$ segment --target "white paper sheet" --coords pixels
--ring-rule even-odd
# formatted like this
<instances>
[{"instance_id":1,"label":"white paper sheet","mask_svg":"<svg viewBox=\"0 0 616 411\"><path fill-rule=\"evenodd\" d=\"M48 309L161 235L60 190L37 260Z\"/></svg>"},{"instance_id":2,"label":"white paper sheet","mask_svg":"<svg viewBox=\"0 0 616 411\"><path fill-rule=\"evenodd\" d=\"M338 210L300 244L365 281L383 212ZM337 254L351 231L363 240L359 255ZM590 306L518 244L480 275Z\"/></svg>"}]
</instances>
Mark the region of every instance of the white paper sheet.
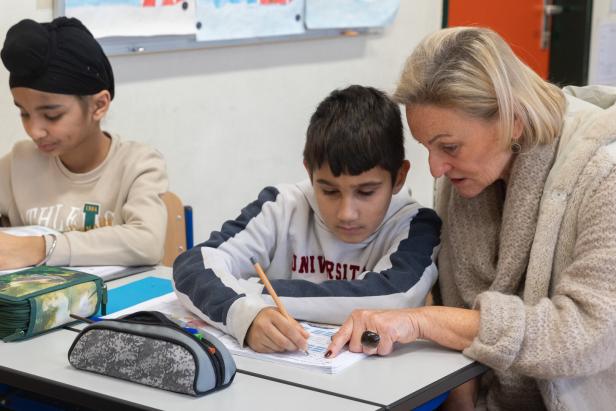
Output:
<instances>
[{"instance_id":1,"label":"white paper sheet","mask_svg":"<svg viewBox=\"0 0 616 411\"><path fill-rule=\"evenodd\" d=\"M299 322L310 334L308 341L308 355L302 352L290 352L266 354L258 353L247 347L242 348L236 339L207 324L193 315L182 306L173 292L160 297L150 300L107 316L113 319L134 312L144 310L150 310L162 312L170 318L183 326L199 329L211 334L218 338L229 350L233 354L302 368L315 371L331 374L339 372L361 359L366 358L364 354L355 353L345 350L332 359L325 358L324 355L329 344L331 336L335 334L339 327L325 327L303 322Z\"/></svg>"},{"instance_id":2,"label":"white paper sheet","mask_svg":"<svg viewBox=\"0 0 616 411\"><path fill-rule=\"evenodd\" d=\"M400 0L306 0L306 26L310 29L353 28L383 27L392 23L397 13Z\"/></svg>"},{"instance_id":3,"label":"white paper sheet","mask_svg":"<svg viewBox=\"0 0 616 411\"><path fill-rule=\"evenodd\" d=\"M167 35L179 35L194 34L196 29L195 23L196 19L196 13L195 0L65 0L65 14L69 17L75 17L81 20L96 38L116 36L144 36Z\"/></svg>"},{"instance_id":4,"label":"white paper sheet","mask_svg":"<svg viewBox=\"0 0 616 411\"><path fill-rule=\"evenodd\" d=\"M35 226L33 225L31 226L5 227L0 229L4 233L16 236L39 236L49 234L57 234L58 236L59 232L53 229L43 226Z\"/></svg>"},{"instance_id":5,"label":"white paper sheet","mask_svg":"<svg viewBox=\"0 0 616 411\"><path fill-rule=\"evenodd\" d=\"M297 34L305 32L304 23L304 0L197 0L197 28L196 35L198 41L226 40Z\"/></svg>"},{"instance_id":6,"label":"white paper sheet","mask_svg":"<svg viewBox=\"0 0 616 411\"><path fill-rule=\"evenodd\" d=\"M597 41L597 62L594 82L597 84L608 85L616 85L616 22L604 22L599 27Z\"/></svg>"}]
</instances>

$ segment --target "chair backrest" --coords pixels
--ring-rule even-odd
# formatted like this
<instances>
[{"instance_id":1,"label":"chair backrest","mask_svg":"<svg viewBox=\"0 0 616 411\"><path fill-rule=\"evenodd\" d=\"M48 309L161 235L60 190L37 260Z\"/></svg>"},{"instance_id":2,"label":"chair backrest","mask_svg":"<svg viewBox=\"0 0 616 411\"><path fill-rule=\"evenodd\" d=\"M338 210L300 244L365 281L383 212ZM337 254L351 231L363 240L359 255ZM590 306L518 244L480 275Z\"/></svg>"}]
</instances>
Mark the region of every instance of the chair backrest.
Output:
<instances>
[{"instance_id":1,"label":"chair backrest","mask_svg":"<svg viewBox=\"0 0 616 411\"><path fill-rule=\"evenodd\" d=\"M161 197L167 208L167 228L164 249L164 255L161 264L167 266L172 266L176 257L187 249L186 226L184 210L184 206L178 196L171 192L166 192Z\"/></svg>"}]
</instances>

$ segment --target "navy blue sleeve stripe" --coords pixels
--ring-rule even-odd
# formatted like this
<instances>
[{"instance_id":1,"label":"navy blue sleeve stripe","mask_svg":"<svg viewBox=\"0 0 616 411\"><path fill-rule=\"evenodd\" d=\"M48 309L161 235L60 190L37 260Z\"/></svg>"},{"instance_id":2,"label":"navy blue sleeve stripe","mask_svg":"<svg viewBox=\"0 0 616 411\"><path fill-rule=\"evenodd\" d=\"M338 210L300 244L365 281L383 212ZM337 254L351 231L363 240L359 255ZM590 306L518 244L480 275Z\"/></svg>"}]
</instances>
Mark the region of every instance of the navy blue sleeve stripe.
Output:
<instances>
[{"instance_id":1,"label":"navy blue sleeve stripe","mask_svg":"<svg viewBox=\"0 0 616 411\"><path fill-rule=\"evenodd\" d=\"M257 199L241 210L240 215L234 220L229 220L224 223L220 231L213 231L207 241L196 246L197 247L203 247L218 248L225 242L239 233L242 232L253 218L260 214L264 204L271 201L275 201L279 193L278 189L270 186L263 189L259 194Z\"/></svg>"},{"instance_id":2,"label":"navy blue sleeve stripe","mask_svg":"<svg viewBox=\"0 0 616 411\"><path fill-rule=\"evenodd\" d=\"M231 220L224 223L221 230L213 232L208 240L183 253L177 257L173 265L173 277L177 291L187 296L196 308L206 315L213 321L226 325L227 313L233 302L246 295L236 293L232 288L225 286L218 276L210 269L205 267L202 252L202 247L217 248L230 239L245 229L249 222L260 213L264 204L270 201L275 201L279 192L275 187L268 187L260 192L258 199L244 208L236 220Z\"/></svg>"},{"instance_id":3,"label":"navy blue sleeve stripe","mask_svg":"<svg viewBox=\"0 0 616 411\"><path fill-rule=\"evenodd\" d=\"M422 208L410 223L408 237L400 242L397 250L390 256L392 267L382 272L368 272L363 279L350 281L329 280L319 283L315 283L304 280L271 280L272 285L279 296L290 297L347 297L380 296L406 292L419 282L425 270L433 264L433 256L434 250L440 243L441 220L432 209Z\"/></svg>"}]
</instances>

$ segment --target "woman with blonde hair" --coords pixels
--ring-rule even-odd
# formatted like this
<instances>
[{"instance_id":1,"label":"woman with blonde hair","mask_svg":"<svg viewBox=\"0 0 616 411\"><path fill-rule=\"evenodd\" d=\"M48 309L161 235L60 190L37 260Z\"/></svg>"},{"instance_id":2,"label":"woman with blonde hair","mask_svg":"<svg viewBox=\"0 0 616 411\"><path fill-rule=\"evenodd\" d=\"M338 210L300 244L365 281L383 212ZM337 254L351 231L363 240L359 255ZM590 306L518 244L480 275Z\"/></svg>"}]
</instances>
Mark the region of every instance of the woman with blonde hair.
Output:
<instances>
[{"instance_id":1,"label":"woman with blonde hair","mask_svg":"<svg viewBox=\"0 0 616 411\"><path fill-rule=\"evenodd\" d=\"M616 401L616 351L613 347L616 336L616 182L616 89L607 87L567 87L562 90L546 82L524 65L497 34L488 29L463 27L440 30L422 41L407 60L394 97L404 106L412 136L429 150L429 165L436 182L435 208L443 220L442 244L438 258L439 282L434 291L437 306L384 311L355 310L332 341L330 349L335 356L347 341L352 351L383 355L392 352L394 342L409 343L421 337L458 351L492 368L478 381L471 381L451 392L444 409L501 409L548 410L612 409ZM377 348L362 347L360 337L366 329L382 336Z\"/></svg>"}]
</instances>

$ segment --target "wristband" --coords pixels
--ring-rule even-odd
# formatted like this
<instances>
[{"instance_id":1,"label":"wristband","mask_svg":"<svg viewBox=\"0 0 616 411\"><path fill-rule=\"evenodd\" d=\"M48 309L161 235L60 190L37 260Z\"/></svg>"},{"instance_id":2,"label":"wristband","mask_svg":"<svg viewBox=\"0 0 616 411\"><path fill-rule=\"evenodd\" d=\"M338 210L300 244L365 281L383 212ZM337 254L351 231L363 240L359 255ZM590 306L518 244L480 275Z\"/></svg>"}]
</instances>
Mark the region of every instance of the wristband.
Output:
<instances>
[{"instance_id":1,"label":"wristband","mask_svg":"<svg viewBox=\"0 0 616 411\"><path fill-rule=\"evenodd\" d=\"M48 250L47 251L45 256L44 259L34 266L36 266L36 267L40 266L45 265L52 255L57 243L57 236L54 234L47 234L52 237L52 243Z\"/></svg>"}]
</instances>

